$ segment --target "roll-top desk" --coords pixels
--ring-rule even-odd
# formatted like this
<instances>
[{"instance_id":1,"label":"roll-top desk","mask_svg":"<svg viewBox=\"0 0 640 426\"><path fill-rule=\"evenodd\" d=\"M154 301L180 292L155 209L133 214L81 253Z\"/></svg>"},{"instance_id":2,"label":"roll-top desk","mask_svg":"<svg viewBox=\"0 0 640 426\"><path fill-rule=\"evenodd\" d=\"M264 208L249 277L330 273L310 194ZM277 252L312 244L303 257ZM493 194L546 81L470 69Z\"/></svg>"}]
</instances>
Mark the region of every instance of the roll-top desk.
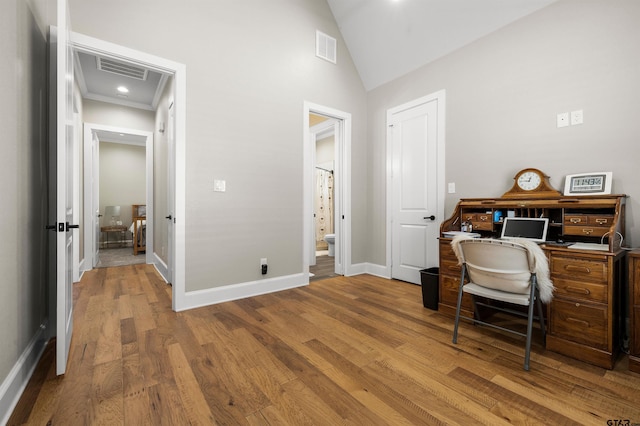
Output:
<instances>
[{"instance_id":1,"label":"roll-top desk","mask_svg":"<svg viewBox=\"0 0 640 426\"><path fill-rule=\"evenodd\" d=\"M451 238L444 238L444 231L461 231L461 224L471 225L473 232L480 233L482 237L499 237L502 226L502 220L494 221L496 210L502 218L511 215L518 217L549 217L548 240L553 241L597 243L606 242L609 246L604 250L578 250L562 244L551 243L540 245L548 257L551 278L556 288L553 301L547 306L548 332L546 342L547 349L608 369L612 369L619 350L619 292L624 273L626 252L620 248L620 241L624 234L624 217L625 195L602 195L597 196L530 198L463 199L459 201L452 216L441 224L440 248L439 310L448 315L455 315L460 275L460 268L450 246ZM473 315L471 301L468 295L464 295L462 308L469 315Z\"/></svg>"}]
</instances>

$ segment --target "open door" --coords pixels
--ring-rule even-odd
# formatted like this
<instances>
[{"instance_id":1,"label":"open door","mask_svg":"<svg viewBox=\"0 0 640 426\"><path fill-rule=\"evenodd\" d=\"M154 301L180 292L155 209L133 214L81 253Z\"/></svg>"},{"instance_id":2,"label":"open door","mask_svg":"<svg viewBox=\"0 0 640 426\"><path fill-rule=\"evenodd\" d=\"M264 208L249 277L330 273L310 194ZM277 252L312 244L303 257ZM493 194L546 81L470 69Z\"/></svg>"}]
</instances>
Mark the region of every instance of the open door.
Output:
<instances>
[{"instance_id":1,"label":"open door","mask_svg":"<svg viewBox=\"0 0 640 426\"><path fill-rule=\"evenodd\" d=\"M100 225L100 217L102 216L100 212L99 201L99 139L94 131L91 135L92 139L91 148L92 153L91 160L92 164L91 183L91 196L90 200L91 204L92 219L91 223L93 226L94 238L92 239L93 245L92 268L96 267L99 261L100 239L101 232Z\"/></svg>"},{"instance_id":2,"label":"open door","mask_svg":"<svg viewBox=\"0 0 640 426\"><path fill-rule=\"evenodd\" d=\"M73 297L72 293L74 232L78 225L72 223L74 210L73 181L74 118L73 113L73 58L69 41L68 22L68 9L66 0L57 0L57 27L50 28L51 90L51 118L52 128L50 140L49 171L50 187L49 223L54 223L48 227L55 232L55 250L50 250L49 256L52 267L51 277L55 276L56 288L55 292L56 296L55 320L56 324L56 374L65 374L72 334L73 318Z\"/></svg>"},{"instance_id":3,"label":"open door","mask_svg":"<svg viewBox=\"0 0 640 426\"><path fill-rule=\"evenodd\" d=\"M167 127L168 157L168 174L167 197L168 215L166 216L168 229L168 237L167 246L168 250L167 257L167 276L169 281L173 286L175 283L175 271L174 267L175 245L175 183L175 126L175 113L174 102L172 99L169 106ZM175 310L175 299L172 306Z\"/></svg>"}]
</instances>

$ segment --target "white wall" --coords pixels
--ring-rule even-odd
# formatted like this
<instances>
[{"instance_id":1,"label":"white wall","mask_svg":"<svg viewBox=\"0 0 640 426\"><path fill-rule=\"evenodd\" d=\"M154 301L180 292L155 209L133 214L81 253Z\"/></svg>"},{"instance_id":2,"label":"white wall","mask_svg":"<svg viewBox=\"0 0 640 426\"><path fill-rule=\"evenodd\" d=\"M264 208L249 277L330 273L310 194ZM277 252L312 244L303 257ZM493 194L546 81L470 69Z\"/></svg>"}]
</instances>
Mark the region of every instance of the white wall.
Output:
<instances>
[{"instance_id":1,"label":"white wall","mask_svg":"<svg viewBox=\"0 0 640 426\"><path fill-rule=\"evenodd\" d=\"M132 222L132 216L131 205L136 204L146 204L146 148L142 146L130 145L100 141L99 178L100 186L99 201L100 211L103 216L101 220L101 226L109 225L110 218L105 216L105 206L121 206L121 211L120 217L124 225L128 227Z\"/></svg>"},{"instance_id":2,"label":"white wall","mask_svg":"<svg viewBox=\"0 0 640 426\"><path fill-rule=\"evenodd\" d=\"M446 182L456 182L457 194L446 194L445 213L449 216L460 197L499 197L511 187L514 175L523 168L534 167L546 172L555 188L562 190L565 175L580 172L613 171L613 193L627 193L627 237L632 244L640 246L640 187L637 173L640 154L640 120L636 117L640 104L640 2L633 0L597 1L561 0L433 63L368 93L369 180L370 244L369 261L379 264L385 263L385 198L386 154L385 119L387 109L442 89L446 89ZM556 128L556 114L580 109L584 110L584 125Z\"/></svg>"},{"instance_id":3,"label":"white wall","mask_svg":"<svg viewBox=\"0 0 640 426\"><path fill-rule=\"evenodd\" d=\"M353 118L353 194L366 193L366 95L326 1L313 0L251 0L227 2L124 1L71 0L71 24L74 31L185 64L187 72L186 211L186 231L186 291L192 291L263 279L259 266L260 257L269 258L269 279L302 273L303 194L302 181L303 104L305 100L351 113ZM366 261L366 201L361 197L353 200L353 263ZM315 58L315 35L317 29L338 38L338 65ZM227 192L213 192L213 179L226 179Z\"/></svg>"},{"instance_id":4,"label":"white wall","mask_svg":"<svg viewBox=\"0 0 640 426\"><path fill-rule=\"evenodd\" d=\"M92 100L83 99L83 122L145 131L153 132L155 124L155 112L124 106Z\"/></svg>"},{"instance_id":5,"label":"white wall","mask_svg":"<svg viewBox=\"0 0 640 426\"><path fill-rule=\"evenodd\" d=\"M324 164L330 162L334 162L335 158L335 139L334 135L316 141L316 165Z\"/></svg>"}]
</instances>

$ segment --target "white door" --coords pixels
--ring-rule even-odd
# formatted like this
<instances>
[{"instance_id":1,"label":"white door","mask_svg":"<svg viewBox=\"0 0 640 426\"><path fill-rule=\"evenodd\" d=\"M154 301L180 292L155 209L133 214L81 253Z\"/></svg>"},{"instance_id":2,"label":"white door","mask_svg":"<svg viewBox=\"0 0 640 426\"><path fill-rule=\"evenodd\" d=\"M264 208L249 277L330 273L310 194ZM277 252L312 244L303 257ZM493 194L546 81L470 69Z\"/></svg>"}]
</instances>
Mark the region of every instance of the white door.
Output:
<instances>
[{"instance_id":1,"label":"white door","mask_svg":"<svg viewBox=\"0 0 640 426\"><path fill-rule=\"evenodd\" d=\"M388 135L391 172L391 205L390 209L391 229L391 277L416 284L420 284L420 269L438 265L438 240L442 209L438 188L442 185L438 180L439 153L438 149L439 130L438 109L438 97L424 102L416 102L395 108L388 113Z\"/></svg>"},{"instance_id":2,"label":"white door","mask_svg":"<svg viewBox=\"0 0 640 426\"><path fill-rule=\"evenodd\" d=\"M90 212L91 210L93 213L92 220L94 236L93 242L94 248L93 263L92 267L96 267L99 261L99 255L101 231L100 221L101 213L100 214L99 200L99 140L94 130L92 133L92 154L91 159L92 163L91 184L91 191L92 191Z\"/></svg>"},{"instance_id":3,"label":"white door","mask_svg":"<svg viewBox=\"0 0 640 426\"><path fill-rule=\"evenodd\" d=\"M175 133L174 128L175 114L174 101L170 101L168 114L167 131L168 157L168 175L167 196L168 216L166 216L168 229L167 238L167 266L168 270L167 272L168 278L171 284L175 284L175 275L174 261L175 251L175 225L175 159ZM175 299L174 301L174 309L175 307Z\"/></svg>"},{"instance_id":4,"label":"white door","mask_svg":"<svg viewBox=\"0 0 640 426\"><path fill-rule=\"evenodd\" d=\"M50 157L50 170L51 188L56 191L55 204L56 248L55 253L56 277L56 374L65 374L72 333L73 319L73 300L72 293L74 232L77 225L73 223L74 211L73 182L74 123L73 118L73 56L69 41L68 24L68 10L66 0L58 0L57 9L57 28L51 28L51 51L52 89L55 88L55 96L52 96L52 119L55 124L55 132L50 139L51 149L55 154L55 159Z\"/></svg>"}]
</instances>

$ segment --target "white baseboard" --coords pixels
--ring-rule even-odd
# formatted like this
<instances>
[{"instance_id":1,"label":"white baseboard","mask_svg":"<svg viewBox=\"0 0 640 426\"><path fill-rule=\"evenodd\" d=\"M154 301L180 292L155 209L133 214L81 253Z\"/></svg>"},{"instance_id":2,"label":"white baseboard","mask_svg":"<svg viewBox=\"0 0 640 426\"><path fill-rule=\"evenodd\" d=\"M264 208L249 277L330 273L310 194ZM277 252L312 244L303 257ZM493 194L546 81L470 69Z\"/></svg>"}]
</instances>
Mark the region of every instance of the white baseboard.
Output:
<instances>
[{"instance_id":1,"label":"white baseboard","mask_svg":"<svg viewBox=\"0 0 640 426\"><path fill-rule=\"evenodd\" d=\"M355 264L350 266L348 270L348 276L352 276L362 274L368 274L388 279L390 279L390 269L385 266L369 263L361 263L359 264Z\"/></svg>"},{"instance_id":2,"label":"white baseboard","mask_svg":"<svg viewBox=\"0 0 640 426\"><path fill-rule=\"evenodd\" d=\"M300 273L291 275L266 279L255 281L196 291L186 292L184 299L184 307L180 310L186 310L249 297L285 290L308 285L308 275L305 279L306 274Z\"/></svg>"},{"instance_id":3,"label":"white baseboard","mask_svg":"<svg viewBox=\"0 0 640 426\"><path fill-rule=\"evenodd\" d=\"M0 386L0 424L5 425L9 419L28 383L46 346L47 342L45 334L45 327L41 327L31 340L16 363Z\"/></svg>"},{"instance_id":4,"label":"white baseboard","mask_svg":"<svg viewBox=\"0 0 640 426\"><path fill-rule=\"evenodd\" d=\"M152 254L153 258L153 264L156 269L166 282L169 283L170 281L169 273L167 264L155 253Z\"/></svg>"}]
</instances>

